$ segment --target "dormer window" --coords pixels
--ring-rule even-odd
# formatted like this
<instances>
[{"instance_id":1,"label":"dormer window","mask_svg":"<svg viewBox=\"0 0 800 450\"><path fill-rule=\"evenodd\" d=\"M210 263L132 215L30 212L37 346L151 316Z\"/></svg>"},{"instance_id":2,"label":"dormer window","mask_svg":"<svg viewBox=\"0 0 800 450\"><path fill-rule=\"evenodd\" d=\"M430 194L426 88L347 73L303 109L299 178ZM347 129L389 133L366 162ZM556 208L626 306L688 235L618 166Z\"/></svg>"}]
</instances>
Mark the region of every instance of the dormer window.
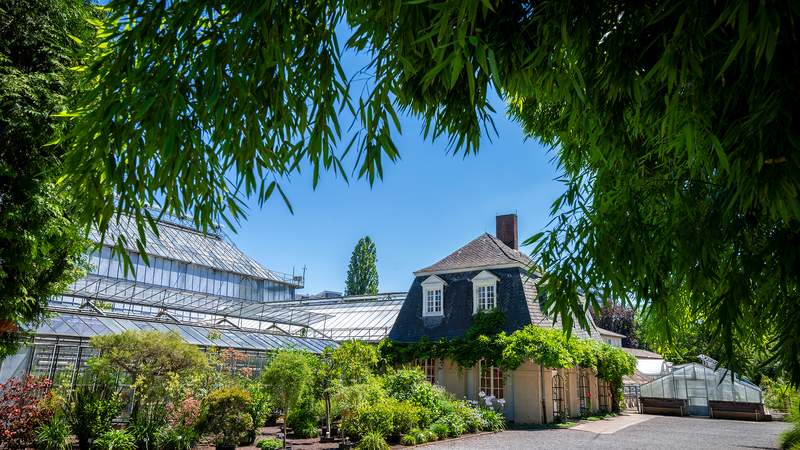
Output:
<instances>
[{"instance_id":1,"label":"dormer window","mask_svg":"<svg viewBox=\"0 0 800 450\"><path fill-rule=\"evenodd\" d=\"M423 306L422 311L424 317L431 316L443 316L444 296L444 288L446 284L441 278L435 275L432 275L422 282L422 294Z\"/></svg>"},{"instance_id":2,"label":"dormer window","mask_svg":"<svg viewBox=\"0 0 800 450\"><path fill-rule=\"evenodd\" d=\"M490 272L484 270L477 275L471 280L473 284L473 314L482 311L495 309L498 305L497 298L497 285L499 278Z\"/></svg>"}]
</instances>

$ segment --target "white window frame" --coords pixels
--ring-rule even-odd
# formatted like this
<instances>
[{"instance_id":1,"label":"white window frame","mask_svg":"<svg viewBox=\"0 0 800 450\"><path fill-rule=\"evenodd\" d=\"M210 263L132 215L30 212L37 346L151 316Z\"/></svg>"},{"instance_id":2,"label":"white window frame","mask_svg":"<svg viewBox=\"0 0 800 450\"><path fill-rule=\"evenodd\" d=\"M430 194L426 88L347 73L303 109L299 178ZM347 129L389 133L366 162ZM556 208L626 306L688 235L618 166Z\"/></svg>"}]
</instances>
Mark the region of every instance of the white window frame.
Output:
<instances>
[{"instance_id":1,"label":"white window frame","mask_svg":"<svg viewBox=\"0 0 800 450\"><path fill-rule=\"evenodd\" d=\"M432 275L422 282L422 313L423 317L432 317L443 316L444 306L444 289L447 283L442 279L436 275ZM434 308L429 308L429 301L432 300L438 303L438 309Z\"/></svg>"},{"instance_id":2,"label":"white window frame","mask_svg":"<svg viewBox=\"0 0 800 450\"><path fill-rule=\"evenodd\" d=\"M484 270L471 279L473 286L473 315L478 313L479 311L496 309L499 305L498 298L498 285L499 277L486 270ZM481 288L487 289L491 287L494 295L492 307L483 308L479 308L480 304L480 294Z\"/></svg>"}]
</instances>

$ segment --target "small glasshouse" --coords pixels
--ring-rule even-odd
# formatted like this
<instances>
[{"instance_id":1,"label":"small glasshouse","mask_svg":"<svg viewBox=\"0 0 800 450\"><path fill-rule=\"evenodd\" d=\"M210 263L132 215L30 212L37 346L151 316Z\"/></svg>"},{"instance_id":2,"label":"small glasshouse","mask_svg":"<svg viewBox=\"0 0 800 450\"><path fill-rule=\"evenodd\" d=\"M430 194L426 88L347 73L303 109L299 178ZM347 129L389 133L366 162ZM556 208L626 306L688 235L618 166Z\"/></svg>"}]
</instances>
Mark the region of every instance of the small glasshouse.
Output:
<instances>
[{"instance_id":1,"label":"small glasshouse","mask_svg":"<svg viewBox=\"0 0 800 450\"><path fill-rule=\"evenodd\" d=\"M687 415L764 420L770 418L764 412L761 389L746 379L724 368L696 363L690 363L680 366L676 366L672 372L641 386L641 398L643 413Z\"/></svg>"}]
</instances>

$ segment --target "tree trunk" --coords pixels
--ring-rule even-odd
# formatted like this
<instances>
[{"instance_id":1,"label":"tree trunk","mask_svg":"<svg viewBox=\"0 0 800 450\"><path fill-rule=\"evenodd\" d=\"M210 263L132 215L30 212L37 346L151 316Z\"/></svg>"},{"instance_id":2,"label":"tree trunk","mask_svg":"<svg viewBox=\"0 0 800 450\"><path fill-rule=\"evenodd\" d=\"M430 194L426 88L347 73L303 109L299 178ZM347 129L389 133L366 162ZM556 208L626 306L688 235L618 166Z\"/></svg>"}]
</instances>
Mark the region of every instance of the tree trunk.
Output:
<instances>
[{"instance_id":1,"label":"tree trunk","mask_svg":"<svg viewBox=\"0 0 800 450\"><path fill-rule=\"evenodd\" d=\"M325 393L324 396L325 405L326 425L327 426L326 431L327 436L325 437L331 438L331 406L330 393Z\"/></svg>"},{"instance_id":2,"label":"tree trunk","mask_svg":"<svg viewBox=\"0 0 800 450\"><path fill-rule=\"evenodd\" d=\"M283 443L283 447L285 450L286 446L286 436L288 432L287 424L288 420L289 413L289 409L288 405L285 409L284 413L283 428L283 438L282 436Z\"/></svg>"}]
</instances>

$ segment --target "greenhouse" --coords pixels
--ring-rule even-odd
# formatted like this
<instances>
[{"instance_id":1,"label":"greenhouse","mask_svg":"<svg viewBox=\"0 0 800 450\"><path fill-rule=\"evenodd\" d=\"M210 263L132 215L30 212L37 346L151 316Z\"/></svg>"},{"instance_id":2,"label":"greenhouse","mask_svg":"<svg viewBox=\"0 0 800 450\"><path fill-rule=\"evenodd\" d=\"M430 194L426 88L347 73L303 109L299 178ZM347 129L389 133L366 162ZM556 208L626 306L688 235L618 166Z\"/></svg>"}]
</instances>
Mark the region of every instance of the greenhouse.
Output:
<instances>
[{"instance_id":1,"label":"greenhouse","mask_svg":"<svg viewBox=\"0 0 800 450\"><path fill-rule=\"evenodd\" d=\"M89 341L94 336L133 330L154 330L177 333L186 341L205 350L230 348L247 355L241 364L257 371L262 367L270 351L283 348L296 348L319 354L325 347L335 347L336 343L325 330L325 323L340 323L328 308L312 308L296 299L296 290L304 286L304 275L284 274L266 268L237 248L219 228L203 234L181 218L160 215L157 234L149 230L144 248L148 258L143 257L135 245L137 231L133 222L123 217L110 225L104 240L97 232L89 236L98 245L87 255L90 271L49 302L50 318L28 330L32 335L31 343L0 362L0 382L27 373L46 376L74 378L83 370L85 361L95 353ZM383 306L364 307L365 302L356 302L366 324L353 323L357 327L387 326L377 313ZM134 270L125 271L120 256L112 254L112 245L122 235L129 245L125 250ZM337 325L336 336L353 335ZM351 303L334 310L340 313L355 305Z\"/></svg>"},{"instance_id":2,"label":"greenhouse","mask_svg":"<svg viewBox=\"0 0 800 450\"><path fill-rule=\"evenodd\" d=\"M724 412L736 412L730 410L737 410L758 416L758 410L763 416L762 393L760 388L739 375L717 365L715 361L709 364L691 363L675 367L672 372L641 386L641 398L644 412L685 415L720 416Z\"/></svg>"}]
</instances>

